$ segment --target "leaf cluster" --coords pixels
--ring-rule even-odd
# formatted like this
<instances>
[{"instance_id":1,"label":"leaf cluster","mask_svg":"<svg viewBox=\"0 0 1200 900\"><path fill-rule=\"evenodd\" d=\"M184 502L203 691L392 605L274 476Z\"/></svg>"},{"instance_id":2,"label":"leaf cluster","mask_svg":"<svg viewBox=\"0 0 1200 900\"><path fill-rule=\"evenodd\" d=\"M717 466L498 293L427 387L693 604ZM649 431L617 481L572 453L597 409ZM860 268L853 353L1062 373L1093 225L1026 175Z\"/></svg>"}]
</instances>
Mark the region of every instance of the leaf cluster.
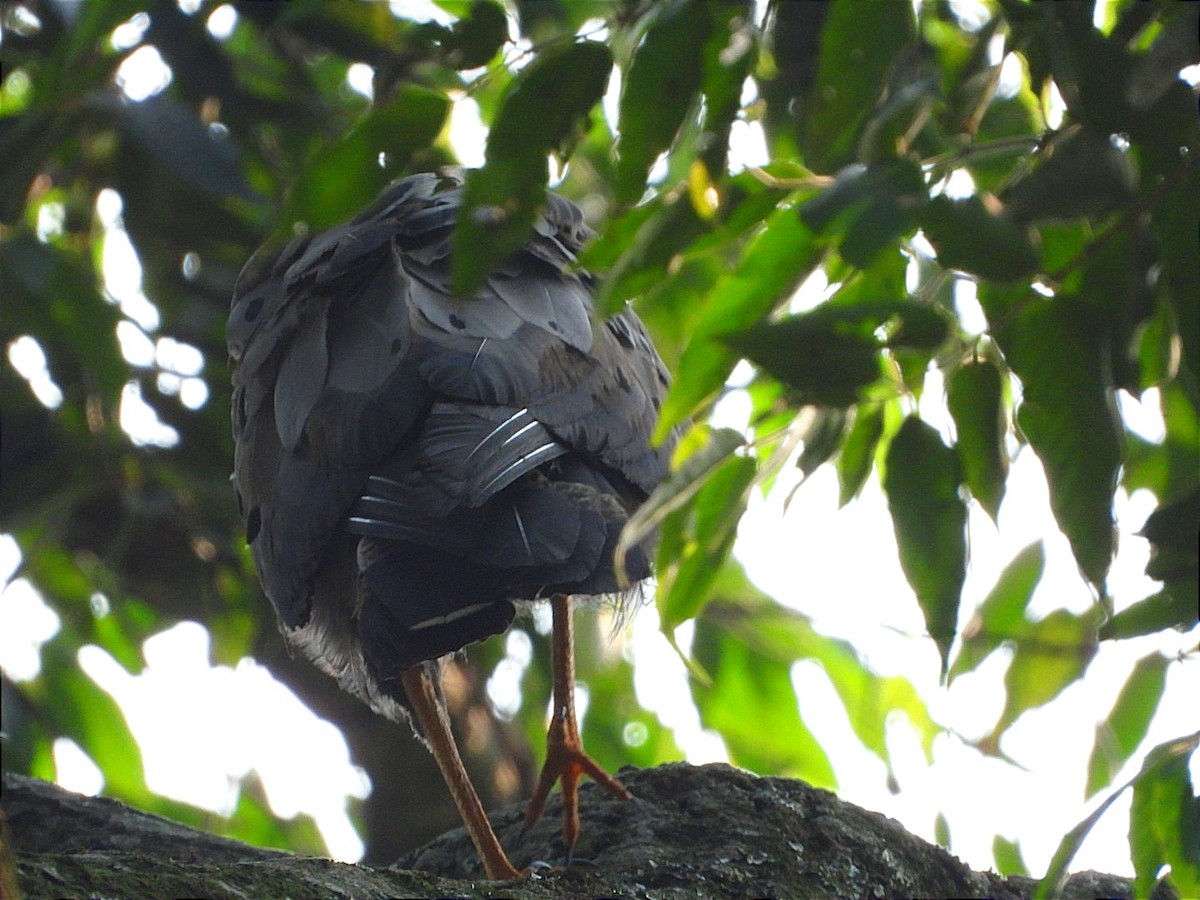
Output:
<instances>
[{"instance_id":1,"label":"leaf cluster","mask_svg":"<svg viewBox=\"0 0 1200 900\"><path fill-rule=\"evenodd\" d=\"M364 207L393 176L455 161L448 131L455 103L472 99L489 127L483 168L471 173L454 247L454 284L464 295L524 239L549 183L548 156L566 169L561 187L603 228L581 262L602 275L602 312L634 301L676 376L658 430L682 432L674 473L633 520L625 540L658 533L658 608L665 635L695 622L688 661L700 720L722 736L734 763L835 787L832 764L806 724L791 681L796 663L810 660L827 674L860 742L891 768L884 722L902 713L929 755L937 728L911 682L874 673L850 644L829 638L752 585L730 554L750 499L794 466L804 479L829 464L847 504L876 476L886 496L906 581L894 602L918 604L948 681L973 670L999 647L1010 650L1004 711L980 749L997 754L1005 729L1082 677L1104 643L1197 626L1197 527L1200 510L1200 238L1196 230L1200 148L1195 91L1177 76L1196 61L1197 4L994 2L972 20L953 4L770 2L763 22L750 2L445 2L453 25L397 18L385 4L233 3L233 30L208 29L219 8L146 0L70 5L18 3L2 10L0 52L0 249L5 345L34 337L63 398L52 410L33 396L33 378L1 365L5 431L0 526L19 540L23 570L63 620L36 680L16 686L7 760L46 775L52 738L74 737L126 797L151 804L121 715L73 661L78 647L94 642L136 672L142 639L182 617L204 620L220 662L256 652L273 626L256 590L225 480L230 459L222 323L237 268L259 242L334 224ZM1035 617L1028 610L1045 564L1040 543L1019 553L978 608L963 608L970 503L1000 520L1012 454L1031 451L1045 469L1051 510L1095 599L1094 609ZM1153 750L1133 785L1131 841L1140 886L1147 891L1163 866L1182 895L1197 892L1197 822L1186 763L1194 735ZM656 762L677 752L669 728L632 702L632 666L584 659L580 667L593 692L585 737L601 762ZM1107 788L1139 750L1173 662L1154 652L1137 664L1098 730L1087 779L1089 796ZM1143 529L1160 589L1147 598L1110 597L1115 493L1147 489L1158 504ZM154 317L106 281L105 248L125 235L135 248ZM134 389L179 439L159 449L134 443L120 421ZM152 47L171 72L169 85L138 103L121 90L133 58ZM1151 441L1121 417L1119 392L1159 403L1166 433ZM713 402L745 389L753 412L745 433L704 424ZM768 160L749 168L730 156L731 139L761 127ZM1045 885L1052 888L1095 816L1066 838ZM244 837L263 842L296 839L248 812ZM172 370L170 340L199 350L199 374ZM197 409L180 401L180 379L199 376L209 396ZM537 651L522 688L539 697L549 682ZM936 430L917 411L920 403L943 404L953 428ZM614 72L621 77L615 120L600 109ZM370 67L371 98L348 87L355 66ZM538 704L524 703L518 722L532 735L541 725ZM997 863L1019 868L1017 849L998 843ZM754 373L746 386L729 386L741 360ZM493 643L478 655L485 668L504 655ZM131 326L154 352L134 353Z\"/></svg>"}]
</instances>

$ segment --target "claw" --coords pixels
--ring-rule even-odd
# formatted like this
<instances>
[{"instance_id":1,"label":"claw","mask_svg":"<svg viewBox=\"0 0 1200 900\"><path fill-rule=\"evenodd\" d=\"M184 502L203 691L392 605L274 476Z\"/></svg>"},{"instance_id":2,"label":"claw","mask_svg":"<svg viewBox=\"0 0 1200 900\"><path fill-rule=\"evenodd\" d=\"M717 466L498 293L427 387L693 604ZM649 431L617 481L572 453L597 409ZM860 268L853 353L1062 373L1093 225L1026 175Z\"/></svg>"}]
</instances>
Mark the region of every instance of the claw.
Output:
<instances>
[{"instance_id":1,"label":"claw","mask_svg":"<svg viewBox=\"0 0 1200 900\"><path fill-rule=\"evenodd\" d=\"M578 782L585 774L602 785L619 799L628 800L633 797L622 784L607 773L583 750L574 709L574 680L573 635L569 596L557 595L552 598L553 628L554 711L547 735L547 757L536 788L527 808L522 835L541 818L551 789L557 781L562 780L563 826L564 840L569 861L579 831Z\"/></svg>"}]
</instances>

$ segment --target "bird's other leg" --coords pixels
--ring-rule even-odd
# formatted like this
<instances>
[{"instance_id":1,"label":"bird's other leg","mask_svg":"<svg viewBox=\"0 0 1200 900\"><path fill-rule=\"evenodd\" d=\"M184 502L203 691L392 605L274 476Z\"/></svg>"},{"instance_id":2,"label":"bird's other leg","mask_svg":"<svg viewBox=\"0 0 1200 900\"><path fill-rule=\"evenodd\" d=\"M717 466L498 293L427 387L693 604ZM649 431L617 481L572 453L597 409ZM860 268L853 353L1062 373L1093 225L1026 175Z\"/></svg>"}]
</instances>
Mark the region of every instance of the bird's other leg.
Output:
<instances>
[{"instance_id":1,"label":"bird's other leg","mask_svg":"<svg viewBox=\"0 0 1200 900\"><path fill-rule=\"evenodd\" d=\"M521 877L521 873L511 864L492 828L459 754L445 709L426 666L422 664L409 669L402 674L402 683L419 725L453 798L461 817L482 862L487 879L508 880Z\"/></svg>"},{"instance_id":2,"label":"bird's other leg","mask_svg":"<svg viewBox=\"0 0 1200 900\"><path fill-rule=\"evenodd\" d=\"M552 643L553 651L553 712L547 735L547 757L536 789L528 805L524 826L527 830L541 817L550 791L556 781L562 779L563 827L564 840L569 857L579 832L578 799L578 781L582 775L589 775L620 799L632 799L626 788L602 769L583 749L574 709L574 656L572 616L569 595L556 595L551 600L553 623Z\"/></svg>"}]
</instances>

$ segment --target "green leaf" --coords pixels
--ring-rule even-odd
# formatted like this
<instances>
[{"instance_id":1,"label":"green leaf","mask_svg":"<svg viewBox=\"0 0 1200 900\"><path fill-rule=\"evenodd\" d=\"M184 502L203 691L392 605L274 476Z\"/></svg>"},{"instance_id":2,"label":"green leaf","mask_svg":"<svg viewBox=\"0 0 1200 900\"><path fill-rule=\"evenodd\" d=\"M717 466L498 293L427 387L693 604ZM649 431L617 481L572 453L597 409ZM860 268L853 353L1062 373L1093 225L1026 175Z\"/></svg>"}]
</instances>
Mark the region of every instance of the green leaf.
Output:
<instances>
[{"instance_id":1,"label":"green leaf","mask_svg":"<svg viewBox=\"0 0 1200 900\"><path fill-rule=\"evenodd\" d=\"M1181 897L1200 897L1200 800L1194 794L1189 767L1189 757L1195 753L1197 741L1194 737L1175 742L1151 763L1151 758L1164 747L1155 748L1133 786L1133 800L1130 815L1130 849L1135 870L1134 895L1149 897L1162 867L1169 864L1171 870L1167 877Z\"/></svg>"},{"instance_id":2,"label":"green leaf","mask_svg":"<svg viewBox=\"0 0 1200 900\"><path fill-rule=\"evenodd\" d=\"M954 200L942 195L932 199L922 214L921 227L936 250L939 263L945 268L959 270L987 279L1002 281L1014 281L1026 278L1037 271L1040 260L1026 232L1010 220L987 209L978 195L965 200Z\"/></svg>"},{"instance_id":3,"label":"green leaf","mask_svg":"<svg viewBox=\"0 0 1200 900\"><path fill-rule=\"evenodd\" d=\"M832 4L821 32L819 63L802 148L805 165L818 172L829 172L852 161L858 136L881 96L889 73L898 55L915 37L915 20L911 6L889 0L866 0L862 2Z\"/></svg>"},{"instance_id":4,"label":"green leaf","mask_svg":"<svg viewBox=\"0 0 1200 900\"><path fill-rule=\"evenodd\" d=\"M757 469L754 459L742 456L731 456L709 475L688 506L673 515L687 519L672 526L681 533L682 542L669 557L659 556L657 598L662 632L670 637L679 624L696 616L708 600L711 587L730 551Z\"/></svg>"},{"instance_id":5,"label":"green leaf","mask_svg":"<svg viewBox=\"0 0 1200 900\"><path fill-rule=\"evenodd\" d=\"M1111 386L1087 308L1076 298L1066 295L1049 300L1031 299L996 335L1011 367L1021 380L1024 395L1016 417L1019 426L1044 466L1049 487L1051 507L1059 527L1068 538L1076 560L1085 577L1102 592L1115 547L1112 505L1121 459L1122 432L1114 410Z\"/></svg>"},{"instance_id":6,"label":"green leaf","mask_svg":"<svg viewBox=\"0 0 1200 900\"><path fill-rule=\"evenodd\" d=\"M994 836L992 849L996 870L1000 875L1007 877L1015 875L1020 876L1028 876L1029 872L1020 850L1019 842L1010 840L998 834Z\"/></svg>"},{"instance_id":7,"label":"green leaf","mask_svg":"<svg viewBox=\"0 0 1200 900\"><path fill-rule=\"evenodd\" d=\"M123 713L111 695L102 689L79 667L75 658L78 643L71 641L69 633L62 632L42 647L42 670L39 678L47 694L55 699L53 703L41 707L49 717L48 728L59 735L73 739L104 773L106 792L136 805L144 805L150 796L144 780L141 751L129 728Z\"/></svg>"},{"instance_id":8,"label":"green leaf","mask_svg":"<svg viewBox=\"0 0 1200 900\"><path fill-rule=\"evenodd\" d=\"M927 759L931 759L933 740L942 731L932 720L924 703L911 682L900 676L883 677L872 671L849 642L827 637L814 630L808 618L781 606L754 586L736 561L728 560L713 585L713 599L704 613L770 659L790 666L800 660L812 660L824 670L844 706L851 727L864 746L891 768L891 759L887 744L887 724L893 712L902 714L916 733Z\"/></svg>"},{"instance_id":9,"label":"green leaf","mask_svg":"<svg viewBox=\"0 0 1200 900\"><path fill-rule=\"evenodd\" d=\"M949 680L974 669L1003 642L1019 639L1028 632L1030 625L1025 616L1025 612L1044 571L1045 558L1042 541L1035 541L1021 550L1000 574L996 583L963 630L961 647L949 674Z\"/></svg>"},{"instance_id":10,"label":"green leaf","mask_svg":"<svg viewBox=\"0 0 1200 900\"><path fill-rule=\"evenodd\" d=\"M1200 600L1197 589L1197 581L1183 581L1135 603L1117 613L1101 627L1099 635L1102 640L1126 639L1160 631L1167 628L1190 629L1200 622Z\"/></svg>"},{"instance_id":11,"label":"green leaf","mask_svg":"<svg viewBox=\"0 0 1200 900\"><path fill-rule=\"evenodd\" d=\"M810 230L799 221L791 209L785 207L778 210L768 218L765 226L747 246L740 260L712 289L695 323L692 340L681 357L678 374L663 404L655 438L660 439L720 390L736 362L736 355L712 338L754 326L771 312L819 261L821 250Z\"/></svg>"},{"instance_id":12,"label":"green leaf","mask_svg":"<svg viewBox=\"0 0 1200 900\"><path fill-rule=\"evenodd\" d=\"M584 40L560 50L543 52L514 78L488 135L485 167L469 173L462 208L452 241L452 285L457 296L471 296L494 266L523 246L544 199L548 176L547 156L554 151L566 156L564 149L575 142L580 126L603 95L612 66L612 56L606 45Z\"/></svg>"},{"instance_id":13,"label":"green leaf","mask_svg":"<svg viewBox=\"0 0 1200 900\"><path fill-rule=\"evenodd\" d=\"M903 424L889 446L883 483L894 525L901 565L921 607L929 634L937 644L945 674L950 647L956 630L957 616L966 563L966 509L959 494L961 479L960 465L953 449L946 447L935 429L911 415Z\"/></svg>"},{"instance_id":14,"label":"green leaf","mask_svg":"<svg viewBox=\"0 0 1200 900\"><path fill-rule=\"evenodd\" d=\"M370 203L393 176L402 170L416 151L433 143L443 126L449 111L449 100L440 93L412 85L405 85L385 104L374 109L360 120L347 134L315 155L297 180L283 217L283 222L304 221L314 230L326 228L344 220ZM386 161L385 167L380 165L381 153Z\"/></svg>"},{"instance_id":15,"label":"green leaf","mask_svg":"<svg viewBox=\"0 0 1200 900\"><path fill-rule=\"evenodd\" d=\"M1159 745L1148 753L1139 774L1112 792L1092 813L1073 828L1061 841L1044 877L1034 892L1034 900L1047 900L1061 895L1070 862L1096 823L1125 791L1144 782L1148 785L1139 802L1136 796L1131 812L1130 844L1136 875L1133 895L1146 898L1163 864L1179 865L1179 882L1174 871L1171 876L1180 897L1200 896L1200 879L1197 872L1198 848L1200 844L1200 813L1188 779L1188 760L1200 746L1200 731ZM1163 826L1174 826L1174 833L1165 830Z\"/></svg>"},{"instance_id":16,"label":"green leaf","mask_svg":"<svg viewBox=\"0 0 1200 900\"><path fill-rule=\"evenodd\" d=\"M883 434L884 408L880 403L861 404L856 408L854 421L845 439L837 464L839 484L839 507L843 507L859 494L871 471L876 449Z\"/></svg>"},{"instance_id":17,"label":"green leaf","mask_svg":"<svg viewBox=\"0 0 1200 900\"><path fill-rule=\"evenodd\" d=\"M458 69L471 69L486 65L500 50L508 39L508 24L504 7L491 0L475 0L471 3L468 16L455 22L443 44L449 54L448 62Z\"/></svg>"},{"instance_id":18,"label":"green leaf","mask_svg":"<svg viewBox=\"0 0 1200 900\"><path fill-rule=\"evenodd\" d=\"M950 373L947 386L947 403L957 431L957 448L963 467L964 479L971 493L995 522L1004 496L1008 465L1005 443L1007 424L1003 401L1002 376L998 367L990 361L982 360L962 365Z\"/></svg>"},{"instance_id":19,"label":"green leaf","mask_svg":"<svg viewBox=\"0 0 1200 900\"><path fill-rule=\"evenodd\" d=\"M623 560L630 547L642 541L662 525L667 516L683 508L701 489L712 474L745 443L745 436L736 430L728 428L713 430L697 426L681 439L678 454L691 450L681 464L659 485L630 518L621 535L614 553L614 564L618 572L623 572Z\"/></svg>"},{"instance_id":20,"label":"green leaf","mask_svg":"<svg viewBox=\"0 0 1200 900\"><path fill-rule=\"evenodd\" d=\"M1200 486L1191 490L1160 505L1148 518L1139 534L1151 543L1151 559L1146 573L1157 580L1167 582L1186 579L1196 580L1200 573L1200 552L1197 547L1196 537L1200 530Z\"/></svg>"},{"instance_id":21,"label":"green leaf","mask_svg":"<svg viewBox=\"0 0 1200 900\"><path fill-rule=\"evenodd\" d=\"M1158 653L1152 653L1139 660L1121 690L1107 718L1096 726L1096 735L1092 753L1088 765L1088 779L1085 794L1089 798L1108 785L1144 739L1151 719L1156 711L1164 689L1168 658Z\"/></svg>"},{"instance_id":22,"label":"green leaf","mask_svg":"<svg viewBox=\"0 0 1200 900\"><path fill-rule=\"evenodd\" d=\"M692 649L698 661L713 677L709 686L702 685L693 679L693 694L703 725L722 734L732 763L758 773L784 774L802 778L815 786L831 789L837 785L829 758L800 716L789 666L767 658L723 629L702 618L696 628Z\"/></svg>"},{"instance_id":23,"label":"green leaf","mask_svg":"<svg viewBox=\"0 0 1200 900\"><path fill-rule=\"evenodd\" d=\"M996 752L1000 735L1024 712L1045 705L1082 676L1097 649L1097 630L1101 613L1099 606L1079 616L1060 609L1029 625L1015 644L1014 656L1005 674L1006 703L999 719L989 736L980 743L987 752Z\"/></svg>"},{"instance_id":24,"label":"green leaf","mask_svg":"<svg viewBox=\"0 0 1200 900\"><path fill-rule=\"evenodd\" d=\"M796 465L806 479L831 458L841 444L846 430L846 413L839 409L818 410L815 420L805 431L803 437L803 448L797 460Z\"/></svg>"},{"instance_id":25,"label":"green leaf","mask_svg":"<svg viewBox=\"0 0 1200 900\"><path fill-rule=\"evenodd\" d=\"M1052 145L1043 162L1029 174L1015 182L1001 194L1006 213L1016 223L1104 216L1128 202L1133 195L1133 174L1128 155L1113 144L1107 133L1098 133L1085 129L1074 133Z\"/></svg>"},{"instance_id":26,"label":"green leaf","mask_svg":"<svg viewBox=\"0 0 1200 900\"><path fill-rule=\"evenodd\" d=\"M949 329L941 315L928 306L900 300L873 300L854 303L826 303L811 311L773 322L756 325L724 338L725 343L798 393L798 402L848 407L858 401L861 390L882 376L880 349L907 347L930 349L939 346Z\"/></svg>"},{"instance_id":27,"label":"green leaf","mask_svg":"<svg viewBox=\"0 0 1200 900\"><path fill-rule=\"evenodd\" d=\"M897 159L878 164L849 166L839 172L832 185L815 198L800 207L799 216L813 231L835 237L842 258L860 268L865 268L894 240L915 228L922 208L928 199L924 178L918 165L909 159Z\"/></svg>"},{"instance_id":28,"label":"green leaf","mask_svg":"<svg viewBox=\"0 0 1200 900\"><path fill-rule=\"evenodd\" d=\"M647 29L643 40L629 64L620 100L618 156L615 187L617 196L626 202L636 201L644 192L647 173L658 156L669 148L685 119L693 110L703 77L701 49L706 43L712 28L712 14L706 3L683 2L663 5Z\"/></svg>"}]
</instances>

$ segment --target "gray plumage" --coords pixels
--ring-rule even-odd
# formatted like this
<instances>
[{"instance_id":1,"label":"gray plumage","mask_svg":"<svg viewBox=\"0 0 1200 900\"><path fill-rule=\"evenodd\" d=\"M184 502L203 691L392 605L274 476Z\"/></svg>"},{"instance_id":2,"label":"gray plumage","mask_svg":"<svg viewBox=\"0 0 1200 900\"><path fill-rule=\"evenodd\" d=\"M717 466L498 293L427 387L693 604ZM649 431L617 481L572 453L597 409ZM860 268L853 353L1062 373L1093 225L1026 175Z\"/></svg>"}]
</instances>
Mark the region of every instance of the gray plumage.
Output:
<instances>
[{"instance_id":1,"label":"gray plumage","mask_svg":"<svg viewBox=\"0 0 1200 900\"><path fill-rule=\"evenodd\" d=\"M551 194L525 247L493 270L474 299L454 299L449 291L449 236L463 202L460 171L400 179L354 221L251 259L237 282L228 329L233 378L234 481L258 575L290 638L351 691L391 717L399 717L400 672L507 628L515 612L514 602L560 593L599 594L617 591L611 556L623 522L665 475L673 440L655 449L648 443L669 378L640 321L628 310L604 322L594 319L592 278L574 267L577 252L590 235L577 206ZM626 557L634 580L650 574L646 547Z\"/></svg>"}]
</instances>

